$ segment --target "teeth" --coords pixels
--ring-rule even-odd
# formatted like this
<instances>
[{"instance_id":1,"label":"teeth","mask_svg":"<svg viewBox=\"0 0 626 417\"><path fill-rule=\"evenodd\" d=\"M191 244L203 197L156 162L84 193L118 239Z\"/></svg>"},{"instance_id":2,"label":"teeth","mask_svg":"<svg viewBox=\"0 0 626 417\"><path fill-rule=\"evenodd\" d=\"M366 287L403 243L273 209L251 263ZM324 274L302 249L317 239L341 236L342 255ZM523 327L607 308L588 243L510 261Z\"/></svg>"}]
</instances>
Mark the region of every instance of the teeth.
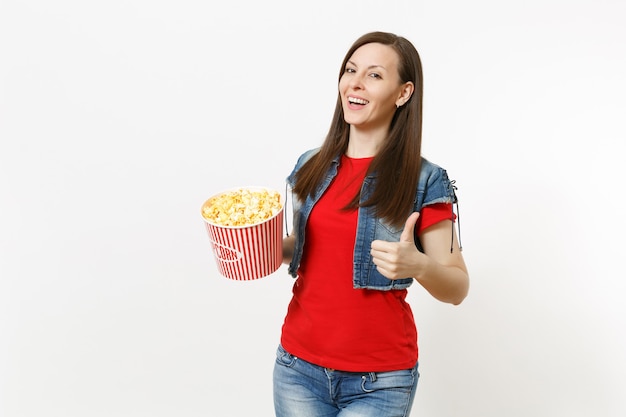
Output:
<instances>
[{"instance_id":1,"label":"teeth","mask_svg":"<svg viewBox=\"0 0 626 417\"><path fill-rule=\"evenodd\" d=\"M368 104L368 101L366 100L353 97L348 97L348 100L350 103L361 104L363 105Z\"/></svg>"}]
</instances>

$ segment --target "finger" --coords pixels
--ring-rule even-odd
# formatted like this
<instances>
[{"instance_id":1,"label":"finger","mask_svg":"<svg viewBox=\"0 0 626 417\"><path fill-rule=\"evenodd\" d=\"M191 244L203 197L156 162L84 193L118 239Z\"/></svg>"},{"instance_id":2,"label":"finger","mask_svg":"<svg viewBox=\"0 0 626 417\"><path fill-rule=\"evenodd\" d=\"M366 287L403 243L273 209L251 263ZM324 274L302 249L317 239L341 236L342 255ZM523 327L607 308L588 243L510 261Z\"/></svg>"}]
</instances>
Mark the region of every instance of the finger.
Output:
<instances>
[{"instance_id":1,"label":"finger","mask_svg":"<svg viewBox=\"0 0 626 417\"><path fill-rule=\"evenodd\" d=\"M372 252L378 252L376 253L384 252L388 251L390 242L385 241L381 240L373 240L371 244L371 248Z\"/></svg>"},{"instance_id":2,"label":"finger","mask_svg":"<svg viewBox=\"0 0 626 417\"><path fill-rule=\"evenodd\" d=\"M408 218L405 223L405 226L400 238L400 242L414 242L414 234L415 226L419 217L420 213L418 212L413 212Z\"/></svg>"}]
</instances>

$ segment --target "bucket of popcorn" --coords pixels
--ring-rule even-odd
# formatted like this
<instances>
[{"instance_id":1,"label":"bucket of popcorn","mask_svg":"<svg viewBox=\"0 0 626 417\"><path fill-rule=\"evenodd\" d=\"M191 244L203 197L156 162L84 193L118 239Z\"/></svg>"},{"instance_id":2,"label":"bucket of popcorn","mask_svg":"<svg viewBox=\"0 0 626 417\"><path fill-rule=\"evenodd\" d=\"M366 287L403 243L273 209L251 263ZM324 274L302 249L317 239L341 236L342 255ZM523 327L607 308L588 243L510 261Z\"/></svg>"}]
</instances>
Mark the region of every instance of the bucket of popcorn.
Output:
<instances>
[{"instance_id":1,"label":"bucket of popcorn","mask_svg":"<svg viewBox=\"0 0 626 417\"><path fill-rule=\"evenodd\" d=\"M283 201L279 192L263 187L241 187L216 194L204 202L201 211L220 274L230 279L243 281L261 278L275 272L282 264L283 217Z\"/></svg>"}]
</instances>

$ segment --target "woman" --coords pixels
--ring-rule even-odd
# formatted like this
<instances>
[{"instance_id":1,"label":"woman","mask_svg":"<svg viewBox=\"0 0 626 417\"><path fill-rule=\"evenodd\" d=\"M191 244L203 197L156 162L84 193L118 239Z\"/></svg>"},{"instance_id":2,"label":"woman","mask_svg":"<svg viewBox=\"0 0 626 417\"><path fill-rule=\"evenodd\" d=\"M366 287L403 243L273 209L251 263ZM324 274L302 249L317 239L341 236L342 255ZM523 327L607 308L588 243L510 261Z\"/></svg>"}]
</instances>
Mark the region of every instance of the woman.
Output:
<instances>
[{"instance_id":1,"label":"woman","mask_svg":"<svg viewBox=\"0 0 626 417\"><path fill-rule=\"evenodd\" d=\"M415 280L437 299L457 305L468 295L469 278L455 232L453 205L457 198L445 170L421 157L422 103L422 70L418 52L408 40L390 33L374 32L360 37L348 51L341 67L337 104L329 132L321 148L303 153L288 179L294 195L294 234L284 239L284 262L289 264L289 273L297 278L283 328L274 371L274 402L277 417L366 416L409 416L418 380L418 356L417 333L411 309L405 300L408 288Z\"/></svg>"}]
</instances>

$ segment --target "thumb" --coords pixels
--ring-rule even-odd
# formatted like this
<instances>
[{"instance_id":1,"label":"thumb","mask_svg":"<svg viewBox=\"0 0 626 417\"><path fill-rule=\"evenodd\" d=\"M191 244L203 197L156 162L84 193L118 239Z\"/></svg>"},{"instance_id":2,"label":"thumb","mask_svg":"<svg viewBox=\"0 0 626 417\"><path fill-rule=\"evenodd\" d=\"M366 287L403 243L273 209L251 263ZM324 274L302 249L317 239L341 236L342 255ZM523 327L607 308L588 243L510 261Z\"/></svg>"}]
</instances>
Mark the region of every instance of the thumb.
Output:
<instances>
[{"instance_id":1,"label":"thumb","mask_svg":"<svg viewBox=\"0 0 626 417\"><path fill-rule=\"evenodd\" d=\"M413 212L408 218L405 223L405 226L401 235L400 240L402 242L409 242L414 243L414 234L415 226L419 217L420 213L418 212Z\"/></svg>"}]
</instances>

